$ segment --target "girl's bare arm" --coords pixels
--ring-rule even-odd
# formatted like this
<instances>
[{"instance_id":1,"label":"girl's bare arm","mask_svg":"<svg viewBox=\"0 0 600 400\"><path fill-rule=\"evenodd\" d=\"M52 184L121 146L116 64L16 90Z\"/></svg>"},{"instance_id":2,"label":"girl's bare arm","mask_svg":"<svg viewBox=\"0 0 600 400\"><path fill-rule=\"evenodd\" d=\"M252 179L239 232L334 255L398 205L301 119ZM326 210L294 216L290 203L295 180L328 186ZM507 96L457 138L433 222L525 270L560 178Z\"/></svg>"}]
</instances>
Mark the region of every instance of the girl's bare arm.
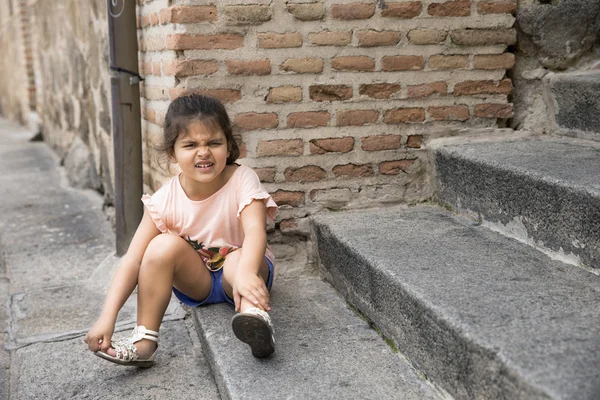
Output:
<instances>
[{"instance_id":1,"label":"girl's bare arm","mask_svg":"<svg viewBox=\"0 0 600 400\"><path fill-rule=\"evenodd\" d=\"M255 200L244 208L241 213L241 219L245 237L242 246L240 259L234 287L234 301L236 296L242 296L254 303L253 296L263 308L269 309L269 296L264 282L258 275L260 266L264 259L267 244L266 231L266 207L263 201L259 200ZM239 302L236 302L236 308L239 308Z\"/></svg>"},{"instance_id":2,"label":"girl's bare arm","mask_svg":"<svg viewBox=\"0 0 600 400\"><path fill-rule=\"evenodd\" d=\"M120 310L135 288L137 284L139 270L142 258L149 242L160 233L149 215L146 211L136 231L126 254L124 255L116 272L112 279L108 292L106 296L101 314L84 339L90 350L95 351L99 350L106 351L110 346L110 341L118 314Z\"/></svg>"}]
</instances>

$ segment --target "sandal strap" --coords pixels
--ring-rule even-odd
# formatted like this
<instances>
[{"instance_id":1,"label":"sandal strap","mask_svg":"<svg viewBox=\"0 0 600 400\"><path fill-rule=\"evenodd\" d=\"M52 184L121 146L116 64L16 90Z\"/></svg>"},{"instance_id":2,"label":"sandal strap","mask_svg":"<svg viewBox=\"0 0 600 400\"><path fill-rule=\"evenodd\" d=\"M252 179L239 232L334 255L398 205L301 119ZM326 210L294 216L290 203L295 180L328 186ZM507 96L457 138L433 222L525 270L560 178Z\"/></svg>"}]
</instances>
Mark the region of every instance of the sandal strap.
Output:
<instances>
[{"instance_id":1,"label":"sandal strap","mask_svg":"<svg viewBox=\"0 0 600 400\"><path fill-rule=\"evenodd\" d=\"M133 344L143 339L151 340L157 343L159 342L159 332L154 331L147 329L143 324L135 327L130 335L123 339L112 342L112 346L115 350L116 354L116 358L129 362L138 360L137 349Z\"/></svg>"},{"instance_id":2,"label":"sandal strap","mask_svg":"<svg viewBox=\"0 0 600 400\"><path fill-rule=\"evenodd\" d=\"M132 336L136 336L137 334L141 335L139 340L134 340L134 343L135 342L142 339L148 339L153 341L157 343L159 342L159 332L150 330L146 328L146 327L142 325L138 325L134 330Z\"/></svg>"}]
</instances>

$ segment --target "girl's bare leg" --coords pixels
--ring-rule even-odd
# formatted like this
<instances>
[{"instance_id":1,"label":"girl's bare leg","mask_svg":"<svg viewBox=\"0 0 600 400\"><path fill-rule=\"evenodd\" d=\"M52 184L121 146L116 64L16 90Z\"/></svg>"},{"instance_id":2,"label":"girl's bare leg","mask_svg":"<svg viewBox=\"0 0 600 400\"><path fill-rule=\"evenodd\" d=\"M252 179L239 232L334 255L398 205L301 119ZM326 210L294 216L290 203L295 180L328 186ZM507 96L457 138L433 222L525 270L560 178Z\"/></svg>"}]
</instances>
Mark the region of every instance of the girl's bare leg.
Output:
<instances>
[{"instance_id":1,"label":"girl's bare leg","mask_svg":"<svg viewBox=\"0 0 600 400\"><path fill-rule=\"evenodd\" d=\"M170 300L173 286L190 297L201 301L209 295L212 284L210 273L204 265L199 255L184 239L172 234L162 234L157 236L149 243L141 263L138 279L137 325L144 325L148 330L158 331L163 317ZM135 344L138 355L142 359L150 356L154 351L157 345L151 340L144 339ZM114 349L110 348L108 354L115 356Z\"/></svg>"},{"instance_id":2,"label":"girl's bare leg","mask_svg":"<svg viewBox=\"0 0 600 400\"><path fill-rule=\"evenodd\" d=\"M231 298L233 298L233 283L239 267L239 262L242 251L238 250L227 255L223 270L223 277L222 284L226 294ZM269 271L267 262L263 257L258 274L264 281L266 286L269 275ZM244 298L242 298L240 309L241 312L257 306Z\"/></svg>"}]
</instances>

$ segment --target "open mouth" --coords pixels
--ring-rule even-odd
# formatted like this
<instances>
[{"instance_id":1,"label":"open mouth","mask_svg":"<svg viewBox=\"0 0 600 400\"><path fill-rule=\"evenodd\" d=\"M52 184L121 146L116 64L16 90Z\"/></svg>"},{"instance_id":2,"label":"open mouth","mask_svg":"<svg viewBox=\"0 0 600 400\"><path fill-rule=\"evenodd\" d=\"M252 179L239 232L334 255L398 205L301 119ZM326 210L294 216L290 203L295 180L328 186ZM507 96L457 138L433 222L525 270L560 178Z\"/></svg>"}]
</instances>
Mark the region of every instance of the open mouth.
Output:
<instances>
[{"instance_id":1,"label":"open mouth","mask_svg":"<svg viewBox=\"0 0 600 400\"><path fill-rule=\"evenodd\" d=\"M207 169L213 166L215 164L213 163L197 163L196 165L195 163L195 168L203 169Z\"/></svg>"}]
</instances>

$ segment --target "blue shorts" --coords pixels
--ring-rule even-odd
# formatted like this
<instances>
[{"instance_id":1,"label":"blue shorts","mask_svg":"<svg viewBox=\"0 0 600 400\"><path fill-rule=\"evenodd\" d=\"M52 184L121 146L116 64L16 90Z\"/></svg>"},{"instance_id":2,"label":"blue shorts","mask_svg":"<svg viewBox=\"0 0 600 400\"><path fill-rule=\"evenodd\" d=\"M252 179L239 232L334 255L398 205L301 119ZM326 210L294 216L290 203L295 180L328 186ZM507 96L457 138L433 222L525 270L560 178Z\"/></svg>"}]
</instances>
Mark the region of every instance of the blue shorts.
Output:
<instances>
[{"instance_id":1,"label":"blue shorts","mask_svg":"<svg viewBox=\"0 0 600 400\"><path fill-rule=\"evenodd\" d=\"M172 290L179 301L184 304L192 307L217 303L227 302L234 305L234 300L228 297L222 285L222 279L223 269L214 272L210 271L212 282L211 290L207 298L202 301L195 300L173 287ZM265 257L268 265L269 273L266 286L269 291L272 285L274 274L274 267L270 260Z\"/></svg>"}]
</instances>

